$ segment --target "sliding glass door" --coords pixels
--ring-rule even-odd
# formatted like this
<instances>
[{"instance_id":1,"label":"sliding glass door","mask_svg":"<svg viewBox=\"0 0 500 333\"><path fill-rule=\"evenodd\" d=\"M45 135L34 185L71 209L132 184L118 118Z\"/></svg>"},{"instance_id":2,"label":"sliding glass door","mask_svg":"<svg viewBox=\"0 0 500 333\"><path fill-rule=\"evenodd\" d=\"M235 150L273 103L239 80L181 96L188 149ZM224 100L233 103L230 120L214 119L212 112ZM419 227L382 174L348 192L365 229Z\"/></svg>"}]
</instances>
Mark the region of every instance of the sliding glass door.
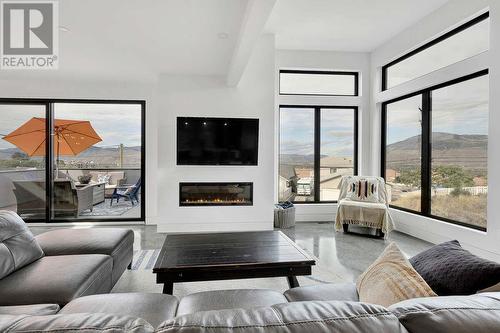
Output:
<instances>
[{"instance_id":1,"label":"sliding glass door","mask_svg":"<svg viewBox=\"0 0 500 333\"><path fill-rule=\"evenodd\" d=\"M2 117L0 123L0 133L2 137L0 141L0 209L14 211L27 221L43 221L46 217L46 152L44 143L46 138L46 104L40 103L0 103L0 113Z\"/></svg>"},{"instance_id":2,"label":"sliding glass door","mask_svg":"<svg viewBox=\"0 0 500 333\"><path fill-rule=\"evenodd\" d=\"M144 123L145 103L140 101L47 100L34 103L27 100L0 104L0 111L4 116L0 123L0 128L3 139L0 143L0 182L3 186L0 193L1 209L9 209L15 211L27 221L46 222L111 221L144 221L144 173L145 169L144 148Z\"/></svg>"}]
</instances>

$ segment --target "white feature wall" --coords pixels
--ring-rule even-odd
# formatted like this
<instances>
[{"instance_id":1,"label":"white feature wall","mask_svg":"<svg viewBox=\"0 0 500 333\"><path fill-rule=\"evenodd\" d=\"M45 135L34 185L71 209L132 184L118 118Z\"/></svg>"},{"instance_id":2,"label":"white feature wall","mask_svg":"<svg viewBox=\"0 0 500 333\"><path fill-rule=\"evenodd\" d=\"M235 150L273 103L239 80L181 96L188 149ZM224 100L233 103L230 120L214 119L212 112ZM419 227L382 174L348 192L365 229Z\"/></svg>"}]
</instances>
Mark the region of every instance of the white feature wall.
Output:
<instances>
[{"instance_id":1,"label":"white feature wall","mask_svg":"<svg viewBox=\"0 0 500 333\"><path fill-rule=\"evenodd\" d=\"M358 106L358 173L367 175L371 173L370 129L370 110L369 106L370 98L370 53L346 52L318 51L276 50L276 80L279 80L279 69L315 70L327 70L354 71L359 73L359 97L321 96L280 96L276 88L276 118L277 124L275 138L277 148L279 143L279 105L303 105L326 106L330 105L337 106ZM296 220L303 222L334 221L337 204L296 204ZM275 177L278 178L279 156L275 155L276 162ZM277 187L275 199L277 200Z\"/></svg>"},{"instance_id":2,"label":"white feature wall","mask_svg":"<svg viewBox=\"0 0 500 333\"><path fill-rule=\"evenodd\" d=\"M500 62L500 0L452 0L413 26L397 35L371 54L371 74L372 152L372 173L380 175L381 102L443 82L488 68L490 84L488 162L488 215L487 233L394 209L392 211L398 230L435 243L453 239L459 240L464 247L479 255L500 262L500 186L500 139L500 132L497 127L500 122ZM381 92L381 67L412 49L467 21L488 9L490 13L490 46L489 51L458 63L436 71L383 92Z\"/></svg>"},{"instance_id":3,"label":"white feature wall","mask_svg":"<svg viewBox=\"0 0 500 333\"><path fill-rule=\"evenodd\" d=\"M274 172L274 76L275 62L274 37L270 35L263 35L255 48L238 87L227 87L224 77L204 76L160 76L158 92L159 107L158 120L159 141L158 146L158 217L156 221L159 232L210 232L256 230L269 230L273 228L274 185L275 181ZM176 120L177 116L259 118L259 147L258 166L176 166ZM179 182L209 182L253 182L254 206L179 207Z\"/></svg>"}]
</instances>

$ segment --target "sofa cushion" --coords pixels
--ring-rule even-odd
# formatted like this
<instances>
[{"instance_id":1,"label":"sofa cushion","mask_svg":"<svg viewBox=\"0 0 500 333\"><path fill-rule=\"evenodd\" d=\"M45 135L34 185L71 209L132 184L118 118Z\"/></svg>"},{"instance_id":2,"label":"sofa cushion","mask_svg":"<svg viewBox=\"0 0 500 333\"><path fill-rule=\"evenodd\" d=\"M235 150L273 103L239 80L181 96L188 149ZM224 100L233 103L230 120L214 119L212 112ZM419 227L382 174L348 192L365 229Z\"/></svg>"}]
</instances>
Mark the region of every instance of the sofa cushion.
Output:
<instances>
[{"instance_id":1,"label":"sofa cushion","mask_svg":"<svg viewBox=\"0 0 500 333\"><path fill-rule=\"evenodd\" d=\"M456 296L425 298L404 301L390 306L389 310L394 313L410 333L426 333L430 332L451 333L485 333L500 332L500 293L487 293L470 296Z\"/></svg>"},{"instance_id":2,"label":"sofa cushion","mask_svg":"<svg viewBox=\"0 0 500 333\"><path fill-rule=\"evenodd\" d=\"M294 333L317 332L338 332L363 333L370 332L399 333L407 332L394 315L386 309L380 306L355 302L343 302L333 301L331 302L296 302L251 309L239 309L199 312L193 314L177 317L164 323L158 328L157 332L169 333L180 332L198 333L207 332L213 333L232 332L279 332Z\"/></svg>"},{"instance_id":3,"label":"sofa cushion","mask_svg":"<svg viewBox=\"0 0 500 333\"><path fill-rule=\"evenodd\" d=\"M359 299L355 283L343 283L341 284L323 284L308 286L298 287L287 290L284 294L288 301L292 302L303 301L358 301Z\"/></svg>"},{"instance_id":4,"label":"sofa cushion","mask_svg":"<svg viewBox=\"0 0 500 333\"><path fill-rule=\"evenodd\" d=\"M31 305L27 305L7 306L0 306L0 315L38 315L40 316L45 315L49 315L58 313L60 308L58 304L35 304Z\"/></svg>"},{"instance_id":5,"label":"sofa cushion","mask_svg":"<svg viewBox=\"0 0 500 333\"><path fill-rule=\"evenodd\" d=\"M100 171L90 171L89 174L92 177L92 181L97 182L102 182L102 177L106 176L109 177L106 185L120 185L121 183L125 178L125 172L121 171L104 172Z\"/></svg>"},{"instance_id":6,"label":"sofa cushion","mask_svg":"<svg viewBox=\"0 0 500 333\"><path fill-rule=\"evenodd\" d=\"M86 229L58 229L46 232L35 237L47 256L83 254L105 254L113 257L113 267L112 282L114 286L126 268L131 263L133 256L133 249L134 235L133 231L129 229L113 228L90 228Z\"/></svg>"},{"instance_id":7,"label":"sofa cushion","mask_svg":"<svg viewBox=\"0 0 500 333\"><path fill-rule=\"evenodd\" d=\"M439 296L456 295L469 295L474 294L480 290L489 288L500 282L500 264L476 256L461 247L460 243L455 240L436 245L427 250L420 253L410 259L411 263L415 269L426 281Z\"/></svg>"},{"instance_id":8,"label":"sofa cushion","mask_svg":"<svg viewBox=\"0 0 500 333\"><path fill-rule=\"evenodd\" d=\"M177 315L181 315L193 313L200 311L243 308L246 309L255 307L266 306L287 302L287 299L280 293L276 291L263 289L238 289L236 290L218 290L194 293L186 296L181 299L177 312Z\"/></svg>"},{"instance_id":9,"label":"sofa cushion","mask_svg":"<svg viewBox=\"0 0 500 333\"><path fill-rule=\"evenodd\" d=\"M0 316L0 332L25 333L30 332L47 332L56 333L71 332L94 333L120 333L124 332L131 333L150 333L154 331L153 327L148 323L142 319L130 317L104 314L80 314L37 316Z\"/></svg>"},{"instance_id":10,"label":"sofa cushion","mask_svg":"<svg viewBox=\"0 0 500 333\"><path fill-rule=\"evenodd\" d=\"M63 305L75 298L87 295L109 292L112 288L111 279L112 261L111 256L95 254L91 255L46 256L0 280L0 305L18 305L44 303L52 303Z\"/></svg>"},{"instance_id":11,"label":"sofa cushion","mask_svg":"<svg viewBox=\"0 0 500 333\"><path fill-rule=\"evenodd\" d=\"M175 317L178 304L178 299L174 296L161 294L145 293L112 293L114 294L94 295L77 298L66 305L60 312L60 314L80 313L101 313L123 315L140 318L144 319L155 327L159 326L163 321Z\"/></svg>"},{"instance_id":12,"label":"sofa cushion","mask_svg":"<svg viewBox=\"0 0 500 333\"><path fill-rule=\"evenodd\" d=\"M33 235L24 222L17 214L11 211L0 210L0 279L44 256L44 254Z\"/></svg>"},{"instance_id":13,"label":"sofa cushion","mask_svg":"<svg viewBox=\"0 0 500 333\"><path fill-rule=\"evenodd\" d=\"M422 297L437 296L418 273L414 269L395 243L391 243L375 261L364 273L360 275L357 281L357 287L360 301L388 306L395 303L408 299Z\"/></svg>"}]
</instances>

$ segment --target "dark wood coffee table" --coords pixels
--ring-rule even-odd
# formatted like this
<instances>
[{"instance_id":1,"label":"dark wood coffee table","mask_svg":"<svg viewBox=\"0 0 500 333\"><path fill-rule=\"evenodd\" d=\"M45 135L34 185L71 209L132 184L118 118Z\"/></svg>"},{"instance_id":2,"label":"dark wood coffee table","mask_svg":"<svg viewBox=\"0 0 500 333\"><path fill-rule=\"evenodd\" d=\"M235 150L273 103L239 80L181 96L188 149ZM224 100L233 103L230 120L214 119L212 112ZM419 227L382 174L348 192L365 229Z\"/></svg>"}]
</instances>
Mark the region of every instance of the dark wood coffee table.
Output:
<instances>
[{"instance_id":1,"label":"dark wood coffee table","mask_svg":"<svg viewBox=\"0 0 500 333\"><path fill-rule=\"evenodd\" d=\"M263 231L261 232L215 233L207 234L183 234L167 236L153 270L157 278L157 283L164 284L163 293L172 294L174 282L184 282L235 279L273 277L287 277L290 288L299 286L296 276L303 275L311 275L312 267L316 261L280 231Z\"/></svg>"}]
</instances>

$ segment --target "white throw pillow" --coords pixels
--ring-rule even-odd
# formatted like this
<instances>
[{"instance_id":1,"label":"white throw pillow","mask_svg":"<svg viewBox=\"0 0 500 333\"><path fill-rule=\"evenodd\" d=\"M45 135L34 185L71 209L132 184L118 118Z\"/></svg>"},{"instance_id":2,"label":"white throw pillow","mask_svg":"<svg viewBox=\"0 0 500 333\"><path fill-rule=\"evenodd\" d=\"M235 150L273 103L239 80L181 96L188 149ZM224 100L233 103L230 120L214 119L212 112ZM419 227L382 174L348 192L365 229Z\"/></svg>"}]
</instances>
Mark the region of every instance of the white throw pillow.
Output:
<instances>
[{"instance_id":1,"label":"white throw pillow","mask_svg":"<svg viewBox=\"0 0 500 333\"><path fill-rule=\"evenodd\" d=\"M371 179L353 179L349 182L346 197L346 199L354 201L362 201L378 203L379 201L379 182Z\"/></svg>"},{"instance_id":2,"label":"white throw pillow","mask_svg":"<svg viewBox=\"0 0 500 333\"><path fill-rule=\"evenodd\" d=\"M359 277L356 284L359 296L359 301L367 303L378 304L386 307L399 302L409 299L423 297L431 297L438 296L412 266L395 243L390 243L380 256Z\"/></svg>"}]
</instances>

